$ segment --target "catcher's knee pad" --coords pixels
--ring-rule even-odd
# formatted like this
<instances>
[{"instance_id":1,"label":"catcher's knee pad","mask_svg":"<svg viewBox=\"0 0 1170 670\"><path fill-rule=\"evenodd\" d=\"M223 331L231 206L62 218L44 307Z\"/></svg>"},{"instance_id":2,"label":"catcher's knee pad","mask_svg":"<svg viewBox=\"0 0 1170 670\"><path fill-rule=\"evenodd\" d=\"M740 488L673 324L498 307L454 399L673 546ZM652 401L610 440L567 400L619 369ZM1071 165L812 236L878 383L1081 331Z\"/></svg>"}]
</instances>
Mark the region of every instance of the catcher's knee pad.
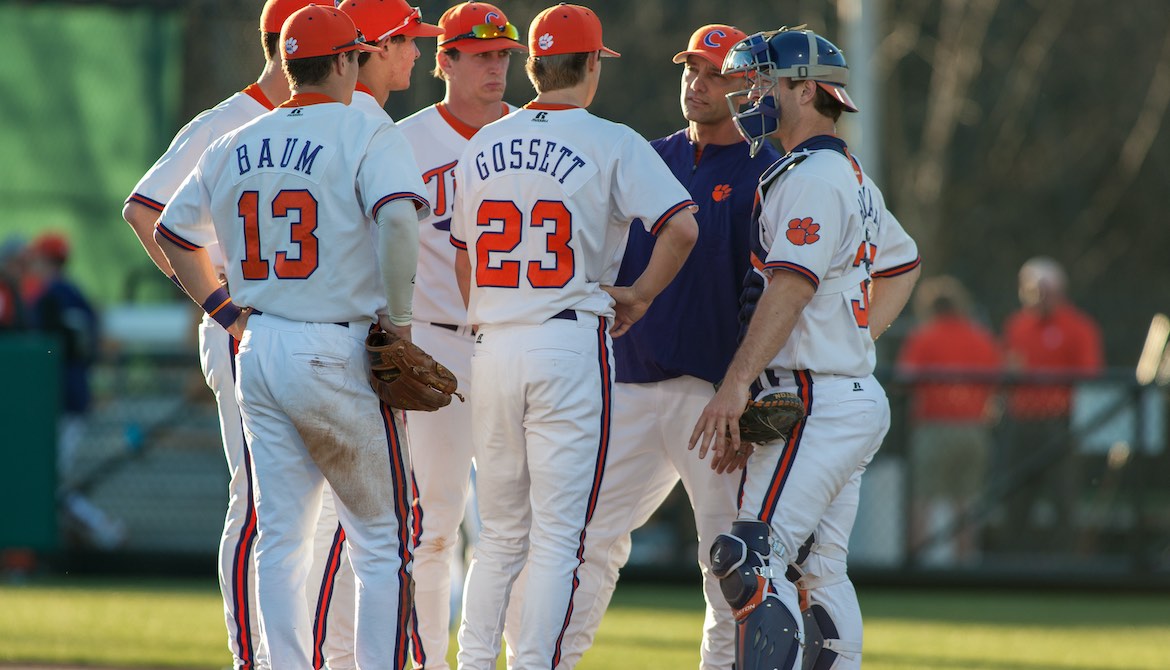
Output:
<instances>
[{"instance_id":1,"label":"catcher's knee pad","mask_svg":"<svg viewBox=\"0 0 1170 670\"><path fill-rule=\"evenodd\" d=\"M840 640L837 627L826 608L818 603L811 603L802 613L804 625L804 654L802 662L802 670L830 670L839 655L851 658L861 651L861 643Z\"/></svg>"},{"instance_id":2,"label":"catcher's knee pad","mask_svg":"<svg viewBox=\"0 0 1170 670\"><path fill-rule=\"evenodd\" d=\"M774 593L768 593L755 608L736 624L736 655L735 670L794 670L798 654L802 646L799 626L796 618Z\"/></svg>"},{"instance_id":3,"label":"catcher's knee pad","mask_svg":"<svg viewBox=\"0 0 1170 670\"><path fill-rule=\"evenodd\" d=\"M710 551L711 572L718 578L723 595L731 607L736 620L741 621L762 602L768 592L768 581L773 577L769 558L772 548L769 541L770 531L768 524L758 521L734 521L730 534L725 533L717 536Z\"/></svg>"}]
</instances>

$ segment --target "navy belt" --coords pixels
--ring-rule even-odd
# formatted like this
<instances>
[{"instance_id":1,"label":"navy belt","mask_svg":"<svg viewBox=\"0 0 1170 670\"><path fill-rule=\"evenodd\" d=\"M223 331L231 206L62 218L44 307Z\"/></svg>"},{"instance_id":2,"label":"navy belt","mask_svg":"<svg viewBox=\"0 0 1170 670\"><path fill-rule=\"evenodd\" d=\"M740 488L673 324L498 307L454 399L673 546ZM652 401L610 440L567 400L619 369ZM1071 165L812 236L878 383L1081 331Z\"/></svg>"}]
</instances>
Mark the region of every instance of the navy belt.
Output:
<instances>
[{"instance_id":1,"label":"navy belt","mask_svg":"<svg viewBox=\"0 0 1170 670\"><path fill-rule=\"evenodd\" d=\"M330 322L336 325L349 329L349 323L347 322ZM262 315L265 314L261 311L256 309L252 309L251 314L256 315Z\"/></svg>"},{"instance_id":2,"label":"navy belt","mask_svg":"<svg viewBox=\"0 0 1170 670\"><path fill-rule=\"evenodd\" d=\"M560 319L576 321L578 319L576 311L571 309L566 309L550 317L553 319Z\"/></svg>"},{"instance_id":3,"label":"navy belt","mask_svg":"<svg viewBox=\"0 0 1170 670\"><path fill-rule=\"evenodd\" d=\"M431 322L431 325L455 332L459 330L460 326L453 324L439 323Z\"/></svg>"}]
</instances>

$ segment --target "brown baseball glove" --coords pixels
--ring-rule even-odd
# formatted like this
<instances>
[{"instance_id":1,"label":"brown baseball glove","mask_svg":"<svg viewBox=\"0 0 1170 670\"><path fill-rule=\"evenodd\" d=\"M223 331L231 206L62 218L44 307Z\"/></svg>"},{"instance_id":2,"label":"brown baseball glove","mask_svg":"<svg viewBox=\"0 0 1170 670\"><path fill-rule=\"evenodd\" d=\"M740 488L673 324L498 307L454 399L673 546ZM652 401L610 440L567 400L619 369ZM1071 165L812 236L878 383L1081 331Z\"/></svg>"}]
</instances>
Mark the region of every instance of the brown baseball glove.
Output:
<instances>
[{"instance_id":1,"label":"brown baseball glove","mask_svg":"<svg viewBox=\"0 0 1170 670\"><path fill-rule=\"evenodd\" d=\"M739 421L739 432L741 442L764 444L781 439L788 440L795 424L805 417L804 405L799 396L786 392L775 392L749 402Z\"/></svg>"},{"instance_id":2,"label":"brown baseball glove","mask_svg":"<svg viewBox=\"0 0 1170 670\"><path fill-rule=\"evenodd\" d=\"M396 409L416 411L434 411L450 404L452 395L464 401L463 396L457 392L457 380L453 373L413 343L395 336L380 329L372 329L365 342L370 362L370 383L374 391L384 403Z\"/></svg>"}]
</instances>

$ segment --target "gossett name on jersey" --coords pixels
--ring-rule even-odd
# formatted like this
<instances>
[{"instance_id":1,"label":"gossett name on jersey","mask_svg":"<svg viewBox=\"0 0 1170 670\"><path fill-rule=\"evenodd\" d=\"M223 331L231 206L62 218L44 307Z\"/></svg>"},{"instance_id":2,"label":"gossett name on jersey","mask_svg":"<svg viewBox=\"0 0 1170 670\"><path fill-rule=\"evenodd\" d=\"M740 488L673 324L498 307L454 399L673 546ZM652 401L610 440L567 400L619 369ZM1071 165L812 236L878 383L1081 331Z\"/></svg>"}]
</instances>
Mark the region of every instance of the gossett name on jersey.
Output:
<instances>
[{"instance_id":1,"label":"gossett name on jersey","mask_svg":"<svg viewBox=\"0 0 1170 670\"><path fill-rule=\"evenodd\" d=\"M455 169L458 188L451 234L452 245L469 251L472 268L471 295L468 318L471 323L540 324L567 308L612 317L613 301L600 287L615 282L630 222L640 218L647 231L655 234L676 213L695 204L648 143L629 127L598 118L581 108L533 103L480 130L469 142Z\"/></svg>"}]
</instances>

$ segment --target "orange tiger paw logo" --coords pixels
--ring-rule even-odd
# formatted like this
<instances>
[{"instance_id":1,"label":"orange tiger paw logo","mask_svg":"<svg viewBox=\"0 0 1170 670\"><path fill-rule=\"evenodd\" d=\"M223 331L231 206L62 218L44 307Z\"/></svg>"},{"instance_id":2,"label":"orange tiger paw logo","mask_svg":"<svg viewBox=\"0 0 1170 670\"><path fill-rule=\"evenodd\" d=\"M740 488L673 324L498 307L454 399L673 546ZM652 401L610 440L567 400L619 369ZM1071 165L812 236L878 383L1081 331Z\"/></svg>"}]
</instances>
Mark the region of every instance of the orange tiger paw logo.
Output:
<instances>
[{"instance_id":1,"label":"orange tiger paw logo","mask_svg":"<svg viewBox=\"0 0 1170 670\"><path fill-rule=\"evenodd\" d=\"M720 184L715 186L711 195L712 199L716 202L720 202L728 198L732 191L732 187L728 184Z\"/></svg>"},{"instance_id":2,"label":"orange tiger paw logo","mask_svg":"<svg viewBox=\"0 0 1170 670\"><path fill-rule=\"evenodd\" d=\"M814 243L820 239L819 233L820 225L813 222L812 218L807 217L805 218L794 218L788 222L788 230L786 234L787 239L794 245L801 246Z\"/></svg>"}]
</instances>

